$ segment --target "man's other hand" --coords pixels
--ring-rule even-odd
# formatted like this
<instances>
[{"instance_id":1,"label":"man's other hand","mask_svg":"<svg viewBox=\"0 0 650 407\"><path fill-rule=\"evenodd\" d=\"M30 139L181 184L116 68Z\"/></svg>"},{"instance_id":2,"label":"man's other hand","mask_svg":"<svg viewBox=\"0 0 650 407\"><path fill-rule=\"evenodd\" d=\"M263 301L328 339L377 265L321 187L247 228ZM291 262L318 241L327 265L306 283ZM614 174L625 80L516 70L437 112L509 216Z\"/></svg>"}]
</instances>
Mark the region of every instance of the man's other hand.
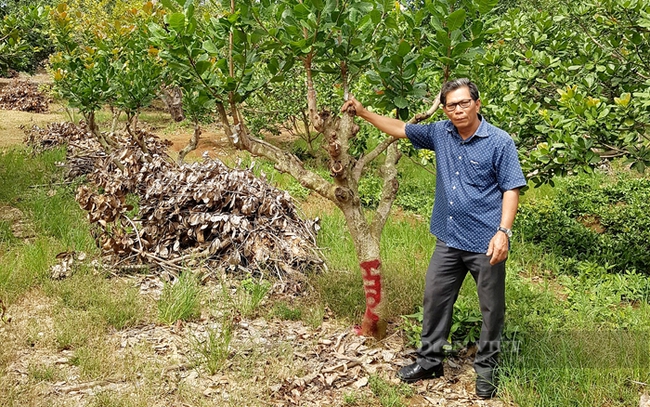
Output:
<instances>
[{"instance_id":1,"label":"man's other hand","mask_svg":"<svg viewBox=\"0 0 650 407\"><path fill-rule=\"evenodd\" d=\"M489 243L488 250L486 254L487 256L491 256L490 263L492 266L505 260L508 256L509 242L507 235L503 232L497 231Z\"/></svg>"}]
</instances>

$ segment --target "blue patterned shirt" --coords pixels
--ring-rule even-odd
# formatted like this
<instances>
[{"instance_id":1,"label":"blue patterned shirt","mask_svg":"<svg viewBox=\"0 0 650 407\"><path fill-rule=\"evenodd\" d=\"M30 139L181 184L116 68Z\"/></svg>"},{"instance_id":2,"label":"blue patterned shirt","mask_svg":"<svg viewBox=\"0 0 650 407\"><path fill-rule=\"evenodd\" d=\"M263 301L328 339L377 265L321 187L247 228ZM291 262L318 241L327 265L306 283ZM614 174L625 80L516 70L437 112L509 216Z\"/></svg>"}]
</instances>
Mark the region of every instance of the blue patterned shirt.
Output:
<instances>
[{"instance_id":1,"label":"blue patterned shirt","mask_svg":"<svg viewBox=\"0 0 650 407\"><path fill-rule=\"evenodd\" d=\"M482 253L487 252L489 242L496 232L501 220L503 195L505 191L526 186L526 181L520 165L516 148L513 140L506 132L490 124L480 116L481 123L473 136L466 140L462 140L455 127L449 120L428 124L407 124L405 130L407 137L417 149L427 149L435 151L437 175L436 180L435 200L430 223L430 232L451 247L471 252Z\"/></svg>"}]
</instances>

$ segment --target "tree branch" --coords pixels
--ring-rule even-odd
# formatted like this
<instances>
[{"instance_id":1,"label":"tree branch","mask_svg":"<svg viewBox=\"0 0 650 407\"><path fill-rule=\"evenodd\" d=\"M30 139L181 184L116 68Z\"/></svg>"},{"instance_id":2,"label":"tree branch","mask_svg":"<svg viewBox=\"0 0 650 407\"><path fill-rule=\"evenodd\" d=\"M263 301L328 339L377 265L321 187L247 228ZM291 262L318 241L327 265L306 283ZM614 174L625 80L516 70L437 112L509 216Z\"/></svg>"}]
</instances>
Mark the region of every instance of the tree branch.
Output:
<instances>
[{"instance_id":1,"label":"tree branch","mask_svg":"<svg viewBox=\"0 0 650 407\"><path fill-rule=\"evenodd\" d=\"M312 54L310 53L303 59L306 74L307 96L309 114L312 124L317 131L322 132L323 130L323 121L318 114L317 103L316 98L316 94L313 83L312 74L311 64L312 58Z\"/></svg>"},{"instance_id":2,"label":"tree branch","mask_svg":"<svg viewBox=\"0 0 650 407\"><path fill-rule=\"evenodd\" d=\"M370 227L370 232L372 236L379 240L386 221L396 197L399 187L399 183L397 178L398 174L396 166L401 156L397 144L391 144L388 149L386 159L382 168L384 182L380 201Z\"/></svg>"},{"instance_id":3,"label":"tree branch","mask_svg":"<svg viewBox=\"0 0 650 407\"><path fill-rule=\"evenodd\" d=\"M353 178L358 181L360 179L362 172L366 165L382 153L390 146L399 139L393 137L389 137L383 141L369 153L361 157L356 164L352 172ZM440 105L440 93L438 93L431 107L424 113L416 114L413 118L409 120L408 124L416 124L429 118L436 112Z\"/></svg>"},{"instance_id":4,"label":"tree branch","mask_svg":"<svg viewBox=\"0 0 650 407\"><path fill-rule=\"evenodd\" d=\"M386 150L390 146L399 139L391 136L385 139L378 145L369 153L359 158L352 171L353 180L357 181L360 179L363 170L368 163L372 161Z\"/></svg>"},{"instance_id":5,"label":"tree branch","mask_svg":"<svg viewBox=\"0 0 650 407\"><path fill-rule=\"evenodd\" d=\"M440 105L440 93L438 93L432 105L425 113L421 113L417 114L411 119L410 119L408 123L411 124L416 124L421 122L429 118L436 112Z\"/></svg>"},{"instance_id":6,"label":"tree branch","mask_svg":"<svg viewBox=\"0 0 650 407\"><path fill-rule=\"evenodd\" d=\"M305 169L303 163L294 155L271 144L248 134L243 126L239 125L237 126L232 126L231 130L233 137L239 140L238 148L242 148L248 151L255 156L262 156L274 162L276 169L281 172L290 174L294 178L299 181L301 185L336 203L339 203L335 193L337 187L317 174L309 170Z\"/></svg>"}]
</instances>

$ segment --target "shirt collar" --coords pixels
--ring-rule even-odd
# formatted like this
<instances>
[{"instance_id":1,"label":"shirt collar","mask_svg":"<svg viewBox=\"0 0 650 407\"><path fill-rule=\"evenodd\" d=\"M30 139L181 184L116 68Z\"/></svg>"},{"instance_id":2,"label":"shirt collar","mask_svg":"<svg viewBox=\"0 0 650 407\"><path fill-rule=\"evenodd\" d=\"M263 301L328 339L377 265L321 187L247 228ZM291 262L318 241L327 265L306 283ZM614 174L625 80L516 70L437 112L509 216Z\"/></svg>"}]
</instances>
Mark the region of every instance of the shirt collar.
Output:
<instances>
[{"instance_id":1,"label":"shirt collar","mask_svg":"<svg viewBox=\"0 0 650 407\"><path fill-rule=\"evenodd\" d=\"M464 141L467 142L475 136L480 137L488 137L489 135L487 122L480 113L478 115L480 122L479 126L473 135L468 139ZM460 137L455 127L452 123L451 120L447 120L447 124L446 127L447 131L455 134Z\"/></svg>"}]
</instances>

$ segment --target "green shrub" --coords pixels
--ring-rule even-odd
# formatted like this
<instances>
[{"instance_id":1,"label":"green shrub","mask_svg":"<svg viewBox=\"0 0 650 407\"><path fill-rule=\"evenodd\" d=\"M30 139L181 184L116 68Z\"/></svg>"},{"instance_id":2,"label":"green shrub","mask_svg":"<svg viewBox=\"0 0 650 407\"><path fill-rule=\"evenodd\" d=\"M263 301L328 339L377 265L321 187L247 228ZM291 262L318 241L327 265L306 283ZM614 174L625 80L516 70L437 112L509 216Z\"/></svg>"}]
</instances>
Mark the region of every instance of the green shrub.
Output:
<instances>
[{"instance_id":1,"label":"green shrub","mask_svg":"<svg viewBox=\"0 0 650 407\"><path fill-rule=\"evenodd\" d=\"M557 192L554 196L536 197L526 200L522 204L515 223L516 230L526 242L541 245L548 251L566 261L564 273L579 274L580 262L589 262L607 266L612 272L637 271L646 274L650 273L650 202L650 179L642 178L632 178L629 174L623 173L611 182L604 176L588 176L565 178L557 181Z\"/></svg>"}]
</instances>

